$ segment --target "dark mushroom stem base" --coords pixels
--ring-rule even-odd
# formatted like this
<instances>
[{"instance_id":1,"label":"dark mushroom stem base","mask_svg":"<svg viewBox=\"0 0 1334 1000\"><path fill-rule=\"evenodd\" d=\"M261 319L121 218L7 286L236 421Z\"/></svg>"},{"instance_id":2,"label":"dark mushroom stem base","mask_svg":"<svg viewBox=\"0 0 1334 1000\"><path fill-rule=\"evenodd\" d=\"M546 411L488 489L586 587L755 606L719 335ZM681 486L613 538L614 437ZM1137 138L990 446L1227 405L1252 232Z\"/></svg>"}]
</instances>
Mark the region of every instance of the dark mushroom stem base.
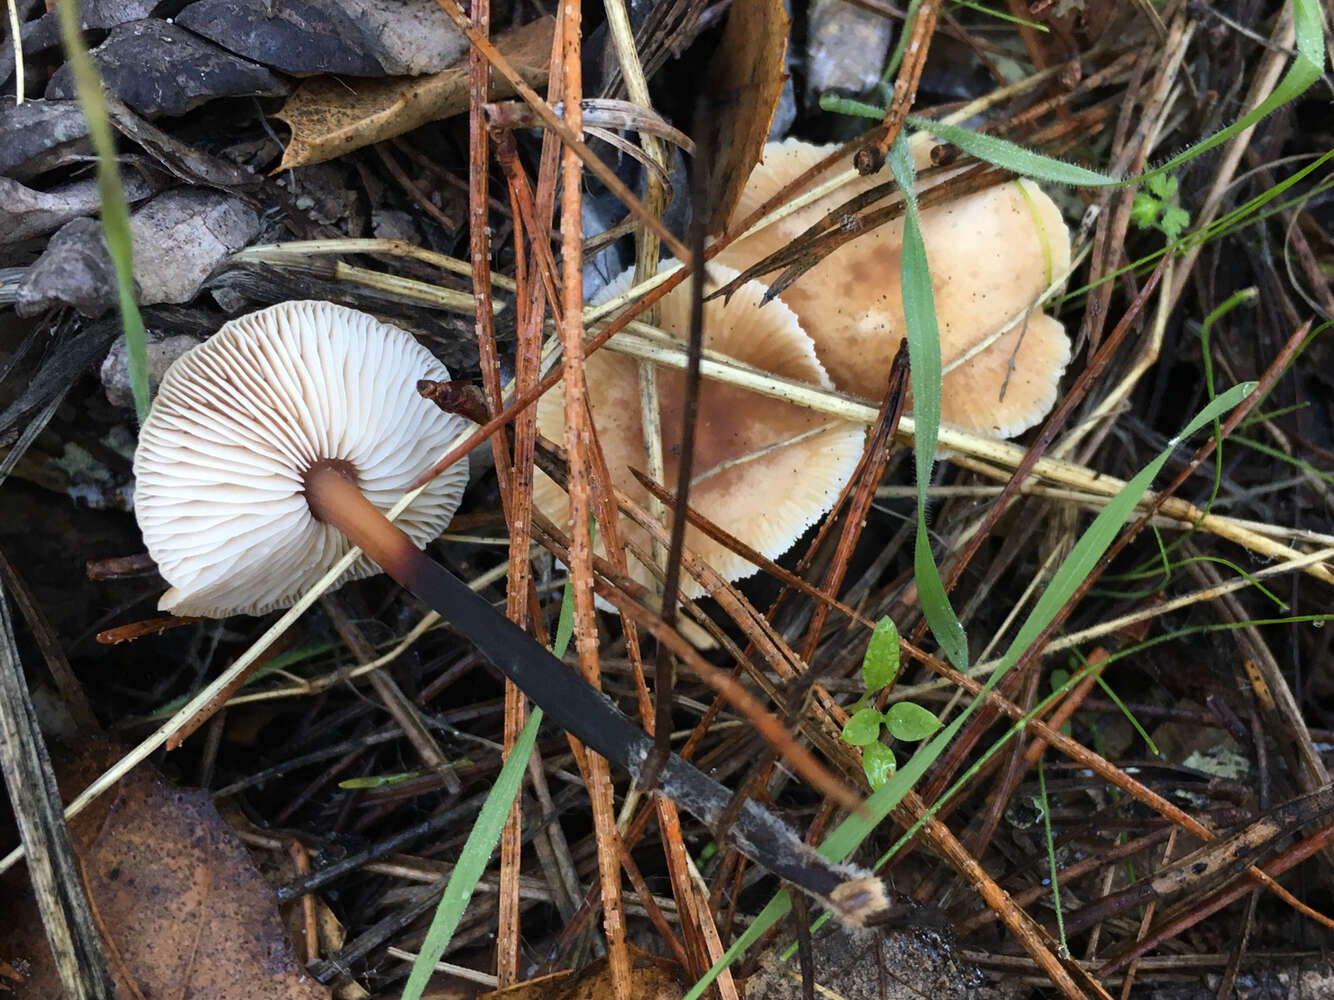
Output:
<instances>
[{"instance_id":1,"label":"dark mushroom stem base","mask_svg":"<svg viewBox=\"0 0 1334 1000\"><path fill-rule=\"evenodd\" d=\"M554 722L638 780L654 741L609 701L454 575L426 556L361 493L345 469L325 463L307 473L307 500L315 516L339 529L386 572L449 621L472 642L485 659L523 690ZM790 828L754 801L747 799L727 833L726 841L764 868L821 899L846 921L860 924L905 917L912 904L904 900L891 907L883 882L859 869L827 860L801 841ZM676 754L670 754L659 775L658 789L714 830L721 824L733 794Z\"/></svg>"}]
</instances>

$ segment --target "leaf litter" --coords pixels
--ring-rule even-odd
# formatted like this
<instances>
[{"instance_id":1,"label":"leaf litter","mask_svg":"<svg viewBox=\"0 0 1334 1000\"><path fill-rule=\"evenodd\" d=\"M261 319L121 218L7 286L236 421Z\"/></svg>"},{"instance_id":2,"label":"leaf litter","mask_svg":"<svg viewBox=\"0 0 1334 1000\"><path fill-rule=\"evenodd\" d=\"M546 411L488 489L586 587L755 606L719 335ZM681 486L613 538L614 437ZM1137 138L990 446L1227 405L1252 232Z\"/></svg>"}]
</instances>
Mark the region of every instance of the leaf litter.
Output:
<instances>
[{"instance_id":1,"label":"leaf litter","mask_svg":"<svg viewBox=\"0 0 1334 1000\"><path fill-rule=\"evenodd\" d=\"M891 110L873 137L883 153L910 109L912 126L1003 161L1085 184L1094 173L1124 174L1191 146L1221 127L1219 159L1174 160L1170 171L1136 193L1080 195L1103 211L1086 221L1090 260L1050 307L1083 344L1126 343L1095 371L1079 357L1072 378L1089 397L1036 450L1069 460L1064 467L1044 456L1031 466L1039 476L1089 472L1076 483L1050 479L999 494L988 481L1025 461L1022 448L986 446L942 428L953 454L922 494L931 499L935 554L978 661L992 638L1013 634L1011 613L1040 595L1087 511L1127 480L1210 400L1195 330L1217 323L1204 369L1217 365L1219 388L1260 378L1270 398L1227 440L1211 483L1201 474L1066 609L1075 637L1054 638L1046 661L1026 658L1025 674L1002 683L1011 719L1037 703L1035 692L1053 690L1070 733L1108 758L1091 770L1052 762L1056 751L1074 752L1047 735L1048 754L1015 753L1007 767L985 764L996 730L968 727L919 788L931 801L963 769L971 795L950 800L922 831L928 847L901 852L894 880L958 929L961 939L926 940L932 957L874 954L901 933L859 939L854 950L826 926L812 935L806 970L755 951L719 983L724 995L795 995L813 984L847 995L893 995L906 969L937 975L909 989L934 996L944 969L983 990L967 962L987 970L988 986L1003 992L1039 967L1067 992L1206 988L1208 976L1261 989L1288 969L1318 996L1319 957L1285 952L1287 904L1267 893L1236 903L1249 884L1222 859L1244 842L1245 860L1300 888L1285 872L1327 865L1327 802L1319 795L1331 733L1322 604L1327 573L1328 344L1293 334L1320 302L1328 235L1308 208L1319 181L1281 165L1283 153L1309 153L1310 142L1284 130L1281 112L1241 141L1221 110L1179 83L1245 83L1264 112L1301 93L1321 48L1311 46L1310 4L1274 24L1274 45L1260 49L1226 12L1099 5L1080 11L1033 10L1047 32L935 9L908 27L893 12L858 8L878 28L894 23L900 49L856 98ZM536 351L545 290L562 286L532 241L552 231L556 145L537 110L506 106L493 120L512 137L505 185L478 186L486 149L465 179L462 125L438 120L468 110L469 71L460 65L415 78L384 77L406 65L380 61L368 77L294 79L258 45L247 49L182 17L253 66L240 89L214 76L203 89L165 72L153 78L165 103L139 106L155 123L113 109L129 157L121 181L150 205L184 183L222 185L263 213L258 242L394 234L421 245L410 255L394 239L277 263L207 259L185 289L182 312L147 312L157 338L193 336L231 313L281 298L337 299L386 311L452 359L474 332L469 322L443 319L444 279L422 254L466 255L460 240L479 211L492 229L489 267L514 280L496 293L500 373L515 346ZM357 979L393 985L403 974L477 799L454 797L486 786L503 729L492 689L461 652L465 647L381 583L367 583L352 596L376 649L355 664L328 650L328 626L317 614L298 625L316 653L283 665L217 718L183 751L182 776L243 805L227 813L260 853L287 849L244 817L304 830L317 870L284 872L287 892L319 878L313 914L338 912L350 935L326 945ZM908 639L924 640L920 597L908 583L914 565L895 518L913 516L904 505L905 451L894 447L882 478L860 485L873 502L842 540L826 582L799 590L823 606L804 647L799 639L810 605L789 598L770 627L756 609L772 596L773 584L718 589L715 664L742 670L798 744L864 791L858 756L837 739L847 713L868 693L855 677L872 621L889 614L902 636L900 677L876 695L873 712L929 728L928 718L953 718L949 690L927 680L942 668ZM701 88L738 95L718 112L716 203L725 207L757 154L770 120L820 140L849 138L858 128L816 107L834 96L784 87L783 75L817 56L830 63L823 28L784 55L785 28L778 4L736 5L721 29L696 10L629 9L656 106L636 118L692 133ZM522 849L491 863L447 957L489 966L494 900L513 894L518 923L499 928L504 948L541 938L570 988L612 996L612 980L587 962L596 945L598 893L588 837L611 842L606 819L588 820L586 795L566 782L579 755L549 732L538 741L545 768L522 797ZM235 619L223 631L202 624L110 656L120 671L90 667L79 643L97 619L146 610L159 587L150 577L98 584L98 590L51 563L53 550L87 557L135 552L134 534L123 520L105 529L92 512L48 517L31 537L0 535L39 579L39 596L58 613L81 678L107 707L105 721L125 720L197 687L263 629ZM632 927L680 964L670 979L678 991L714 962L759 910L774 884L725 847L714 832L659 814L660 831L626 801L621 861ZM63 306L114 306L106 276L40 300L34 335L10 359L23 381L5 386L10 439L26 452L5 491L51 489L61 478L43 467L69 453L65 443L105 464L112 479L126 471L94 428L115 420L81 388L66 396L77 373L97 361L65 355L82 327ZM782 768L783 741L761 742L722 699L684 674L677 682L676 723L697 724L688 740L731 785L768 800L817 840L841 814ZM87 151L61 102L28 101L0 119L14 166L6 173L57 212L90 214L96 202L61 200L80 177ZM527 489L484 478L441 552L467 578L506 575L493 543L504 540L507 506L527 504ZM394 725L349 685L370 660L397 674L371 697L413 699L448 761L450 777L420 767ZM553 42L571 43L549 20L514 28L501 10L495 44L529 86L542 86ZM627 706L651 696L640 677L634 629L607 621L598 650L605 688ZM57 221L44 220L6 250L0 296L34 280L36 261ZM1153 768L1147 719L1174 720L1199 735L1197 755ZM587 140L634 190L644 158L632 125L613 144ZM1162 851L1168 802L1183 804L1220 838L1206 847L1184 838ZM1224 733L1255 781L1202 777L1187 762L1202 763ZM89 23L112 41L161 35L163 23L118 28L115 14L91 3ZM1026 769L1036 764L1044 781L1042 824L1021 823L1007 806L1032 792ZM1280 621L1269 603L1252 604L1249 586L1260 575L1287 575ZM561 574L540 556L532 595L517 595L513 608L538 608ZM931 125L965 106L1004 138ZM50 14L23 26L32 56L51 53ZM832 70L884 64L883 40L869 41ZM1204 880L1175 882L1145 904L1144 887L1207 861ZM1250 286L1266 307L1229 314L1226 292ZM1109 701L1089 697L1079 658L1097 662ZM1112 905L1133 897L1147 907L1139 936ZM590 219L617 198L585 175ZM564 526L538 523L533 537L566 554ZM218 894L217 871L193 863L195 891ZM107 74L112 90L133 106L135 74ZM928 802L908 798L893 817L903 827L919 819ZM1237 562L1237 548L1222 538L1281 560L1270 566ZM1214 219L1233 199L1273 215ZM1056 935L1071 935L1095 965L1076 967ZM628 250L603 233L582 232L625 262ZM785 252L805 261L824 247L798 238ZM168 270L180 238L164 229L161 265ZM390 156L346 154L393 136ZM30 58L23 68L40 93L48 74ZM1234 925L1213 916L1224 905L1248 906ZM583 96L595 97L598 58L589 59ZM747 659L753 641L782 684ZM296 87L281 110L268 78ZM1318 941L1319 895L1302 926ZM40 509L40 499L13 493L16 512ZM1044 902L1043 882L1053 871L1060 903ZM1155 261L1158 297L1139 295ZM602 50L604 67L640 54ZM881 851L897 837L889 829L866 846ZM597 53L596 15L581 44ZM809 394L821 406L850 406L829 394ZM1012 936L978 936L999 919ZM375 775L413 774L405 781L375 782ZM657 858L648 849L660 837L669 850Z\"/></svg>"},{"instance_id":2,"label":"leaf litter","mask_svg":"<svg viewBox=\"0 0 1334 1000\"><path fill-rule=\"evenodd\" d=\"M173 787L151 769L142 767L124 780L102 810L79 817L72 826L81 878L107 951L119 996L207 995L217 997L256 997L268 1000L321 1000L331 994L304 972L280 918L273 894L233 829L215 810L207 792ZM24 973L9 984L17 997L59 996L50 954L21 871L7 874L8 888L0 905L0 959ZM66 778L97 772L84 760Z\"/></svg>"}]
</instances>

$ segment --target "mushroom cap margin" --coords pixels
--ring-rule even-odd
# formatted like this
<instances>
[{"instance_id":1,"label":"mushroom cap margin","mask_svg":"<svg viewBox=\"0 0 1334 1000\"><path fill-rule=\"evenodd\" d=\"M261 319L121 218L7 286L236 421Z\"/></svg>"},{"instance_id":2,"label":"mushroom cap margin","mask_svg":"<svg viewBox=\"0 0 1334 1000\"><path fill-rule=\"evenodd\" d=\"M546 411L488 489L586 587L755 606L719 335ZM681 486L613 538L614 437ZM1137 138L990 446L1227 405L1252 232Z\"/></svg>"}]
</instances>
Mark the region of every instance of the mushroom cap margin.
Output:
<instances>
[{"instance_id":1,"label":"mushroom cap margin","mask_svg":"<svg viewBox=\"0 0 1334 1000\"><path fill-rule=\"evenodd\" d=\"M1041 421L1056 400L1055 388L1070 358L1069 340L1059 322L1033 308L1051 278L1067 271L1071 257L1069 232L1054 201L1032 181L1007 182L920 211L934 294L945 374L942 387L941 420L988 436L1012 437ZM837 249L778 296L795 310L838 389L877 401L905 328L898 272L904 222L891 221ZM889 179L883 174L855 178L837 191L723 250L715 260L742 269L789 243L845 200ZM766 144L762 161L751 173L732 219L738 221L836 148L792 139ZM919 169L929 164L929 144L918 144L913 153ZM991 332L1023 313L1028 317L994 340Z\"/></svg>"}]
</instances>

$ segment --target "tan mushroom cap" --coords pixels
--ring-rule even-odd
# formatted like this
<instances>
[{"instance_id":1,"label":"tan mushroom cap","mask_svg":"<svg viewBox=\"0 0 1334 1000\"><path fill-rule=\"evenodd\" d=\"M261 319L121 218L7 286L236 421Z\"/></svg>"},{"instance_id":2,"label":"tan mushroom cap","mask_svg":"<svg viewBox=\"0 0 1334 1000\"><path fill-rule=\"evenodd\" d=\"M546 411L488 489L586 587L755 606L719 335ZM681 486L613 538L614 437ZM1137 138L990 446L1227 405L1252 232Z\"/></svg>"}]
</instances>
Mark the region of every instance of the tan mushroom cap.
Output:
<instances>
[{"instance_id":1,"label":"tan mushroom cap","mask_svg":"<svg viewBox=\"0 0 1334 1000\"><path fill-rule=\"evenodd\" d=\"M863 446L863 428L740 388L703 378L700 388L690 506L771 559L780 556L830 507L857 464ZM792 311L778 301L759 309L763 286L751 281L725 302L720 299L705 304L703 347L785 377L829 388L829 380ZM586 360L587 392L597 433L613 484L646 506L649 495L628 470L648 471L640 415L637 361L604 348ZM658 384L667 488L675 489L684 379L679 371L659 366ZM685 546L707 560L725 579L735 580L755 573L755 566L690 526L685 533ZM661 299L659 327L683 339L688 329L690 295L686 282ZM537 402L538 427L544 436L564 443L563 389L559 384ZM562 527L568 523L569 505L566 493L539 471L533 496L540 509ZM648 534L622 517L622 538L650 553ZM634 273L628 271L602 291L605 299L628 290ZM729 268L710 267L711 289L735 276ZM683 574L682 591L688 598L702 594L702 587ZM645 583L651 576L631 558L632 574ZM789 444L763 451L823 427L828 428Z\"/></svg>"},{"instance_id":2,"label":"tan mushroom cap","mask_svg":"<svg viewBox=\"0 0 1334 1000\"><path fill-rule=\"evenodd\" d=\"M370 501L386 513L415 479L468 425L462 418L444 413L414 391L419 378L449 379L446 368L408 333L360 312L327 302L292 300L229 321L213 337L183 355L168 370L141 431L134 462L136 515L149 551L170 586L158 607L182 615L260 614L290 605L352 547L340 531L314 517L305 500L303 474L320 461L344 463ZM451 519L467 482L467 462L462 460L433 481L396 523L420 546L437 536ZM340 579L339 584L381 572L364 556Z\"/></svg>"},{"instance_id":3,"label":"tan mushroom cap","mask_svg":"<svg viewBox=\"0 0 1334 1000\"><path fill-rule=\"evenodd\" d=\"M1038 423L1056 401L1059 380L1071 353L1062 325L1034 308L1043 290L1070 267L1069 232L1055 203L1035 183L1024 181L1005 183L920 212L937 314L943 367L942 420L984 434L1008 438ZM875 401L883 397L890 365L903 336L904 322L899 272L904 222L899 218L845 244L780 293L815 342L818 355L838 388ZM789 243L836 206L890 177L884 170L873 177L860 178L798 212L727 248L715 260L741 270ZM750 176L732 220L735 224L835 148L790 140L766 145L763 160ZM1013 318L1027 316L994 341L991 336ZM914 157L923 165L925 146Z\"/></svg>"}]
</instances>

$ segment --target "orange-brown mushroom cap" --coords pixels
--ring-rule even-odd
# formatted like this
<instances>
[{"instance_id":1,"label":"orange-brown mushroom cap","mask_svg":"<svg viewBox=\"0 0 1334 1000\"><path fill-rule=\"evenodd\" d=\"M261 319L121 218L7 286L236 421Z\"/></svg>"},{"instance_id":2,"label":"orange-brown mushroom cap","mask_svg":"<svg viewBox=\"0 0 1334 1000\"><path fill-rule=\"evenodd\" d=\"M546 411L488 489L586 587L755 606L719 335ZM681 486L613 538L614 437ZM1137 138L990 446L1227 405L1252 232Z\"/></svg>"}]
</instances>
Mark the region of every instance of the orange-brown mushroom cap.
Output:
<instances>
[{"instance_id":1,"label":"orange-brown mushroom cap","mask_svg":"<svg viewBox=\"0 0 1334 1000\"><path fill-rule=\"evenodd\" d=\"M1070 236L1056 204L1031 181L1015 181L999 185L920 211L936 310L944 371L941 416L948 423L992 436L1010 437L1038 423L1054 403L1071 347L1062 325L1035 308L1043 291L1070 266ZM778 296L795 311L837 388L876 401L884 394L886 376L905 331L899 271L904 222L899 218L855 238L798 278ZM828 196L728 247L715 260L741 270L789 243L842 202L889 178L884 174L858 178ZM763 161L750 176L732 220L736 223L835 148L790 140L766 145ZM996 332L1017 317L1024 317L997 338Z\"/></svg>"},{"instance_id":2,"label":"orange-brown mushroom cap","mask_svg":"<svg viewBox=\"0 0 1334 1000\"><path fill-rule=\"evenodd\" d=\"M860 459L864 434L860 427L731 385L703 378L700 385L690 506L767 557L778 558L831 506ZM830 381L791 310L780 302L759 306L764 287L751 281L729 298L705 304L703 347L778 375L828 388ZM649 495L628 469L648 470L640 415L638 367L635 359L604 349L586 359L585 372L593 419L613 484L646 506ZM675 490L684 380L680 371L659 367L657 380L667 488ZM685 546L708 561L726 580L752 575L757 567L690 526L685 533ZM690 294L685 282L660 300L659 327L683 340L688 329ZM538 427L546 437L564 443L563 389L559 384L537 402ZM539 508L559 525L568 524L568 496L551 479L538 472L533 496ZM651 551L647 533L622 518L621 537L646 554ZM604 298L620 294L629 288L633 272L626 272L604 290ZM710 289L736 276L730 269L710 267ZM685 577L681 591L689 598L703 593L696 581ZM650 577L631 555L632 574L642 581Z\"/></svg>"}]
</instances>

